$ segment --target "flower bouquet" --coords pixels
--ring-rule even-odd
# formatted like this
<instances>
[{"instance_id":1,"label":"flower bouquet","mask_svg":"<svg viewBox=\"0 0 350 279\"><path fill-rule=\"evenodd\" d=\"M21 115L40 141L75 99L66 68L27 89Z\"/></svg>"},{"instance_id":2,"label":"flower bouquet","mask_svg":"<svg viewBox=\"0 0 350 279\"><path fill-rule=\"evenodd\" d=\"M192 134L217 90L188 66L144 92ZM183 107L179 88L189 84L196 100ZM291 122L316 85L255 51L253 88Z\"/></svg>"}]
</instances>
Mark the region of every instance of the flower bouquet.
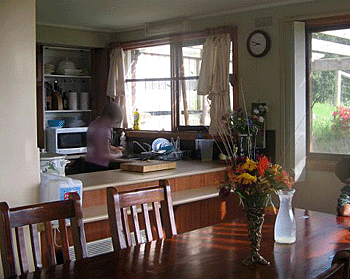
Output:
<instances>
[{"instance_id":1,"label":"flower bouquet","mask_svg":"<svg viewBox=\"0 0 350 279\"><path fill-rule=\"evenodd\" d=\"M232 192L238 195L245 211L248 225L248 235L251 242L251 254L242 262L247 265L258 263L268 265L269 263L259 254L262 226L264 221L265 209L269 202L271 202L271 194L287 186L291 190L294 180L280 165L271 163L265 155L255 160L248 157L236 157L231 166L228 167L227 177L227 181L220 186L219 193L221 197L226 197Z\"/></svg>"},{"instance_id":2,"label":"flower bouquet","mask_svg":"<svg viewBox=\"0 0 350 279\"><path fill-rule=\"evenodd\" d=\"M227 139L230 137L237 137L238 148L238 152L240 156L244 155L249 157L253 156L252 152L254 151L257 146L257 139L259 142L259 131L263 131L266 120L266 113L268 109L265 104L255 104L250 114L246 112L240 108L232 111L223 117L222 125L221 126L222 132L220 135L225 146L226 152L228 155L228 157L233 157L232 146L229 146L230 143Z\"/></svg>"},{"instance_id":3,"label":"flower bouquet","mask_svg":"<svg viewBox=\"0 0 350 279\"><path fill-rule=\"evenodd\" d=\"M246 113L240 108L234 110L229 114L227 115L226 119L228 126L228 130L235 131L241 134L255 134L259 129L263 127L266 117L267 106L261 105L253 109L251 114Z\"/></svg>"}]
</instances>

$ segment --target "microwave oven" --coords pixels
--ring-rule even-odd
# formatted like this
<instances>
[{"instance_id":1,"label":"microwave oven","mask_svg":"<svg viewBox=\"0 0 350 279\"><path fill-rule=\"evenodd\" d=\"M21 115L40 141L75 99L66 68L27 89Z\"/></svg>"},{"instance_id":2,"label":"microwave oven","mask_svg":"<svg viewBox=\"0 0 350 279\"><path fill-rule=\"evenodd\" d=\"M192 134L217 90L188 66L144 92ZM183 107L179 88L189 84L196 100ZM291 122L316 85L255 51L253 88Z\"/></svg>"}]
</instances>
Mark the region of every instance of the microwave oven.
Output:
<instances>
[{"instance_id":1,"label":"microwave oven","mask_svg":"<svg viewBox=\"0 0 350 279\"><path fill-rule=\"evenodd\" d=\"M87 149L87 139L86 139L88 127L63 128L56 128L50 127L46 129L46 143L47 151L51 153L62 154L73 154L86 153Z\"/></svg>"}]
</instances>

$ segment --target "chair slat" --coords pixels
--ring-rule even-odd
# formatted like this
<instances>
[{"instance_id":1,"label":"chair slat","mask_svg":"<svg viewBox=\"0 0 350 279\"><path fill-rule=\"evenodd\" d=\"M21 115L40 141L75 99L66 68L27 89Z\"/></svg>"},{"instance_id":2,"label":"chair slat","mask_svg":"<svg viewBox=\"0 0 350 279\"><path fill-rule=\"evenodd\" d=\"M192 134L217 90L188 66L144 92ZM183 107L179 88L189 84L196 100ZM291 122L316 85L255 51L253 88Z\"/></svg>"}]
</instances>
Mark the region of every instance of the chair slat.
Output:
<instances>
[{"instance_id":1,"label":"chair slat","mask_svg":"<svg viewBox=\"0 0 350 279\"><path fill-rule=\"evenodd\" d=\"M134 232L136 243L138 244L142 243L140 228L138 217L137 209L136 206L131 206L131 211L133 222L134 228Z\"/></svg>"},{"instance_id":2,"label":"chair slat","mask_svg":"<svg viewBox=\"0 0 350 279\"><path fill-rule=\"evenodd\" d=\"M46 234L45 232L46 238L46 244L48 252L47 258L48 260L49 266L52 266L57 264L56 259L54 243L53 232L52 225L50 221L49 221L44 222L44 223Z\"/></svg>"},{"instance_id":3,"label":"chair slat","mask_svg":"<svg viewBox=\"0 0 350 279\"><path fill-rule=\"evenodd\" d=\"M121 220L122 218L122 214L120 210L119 201L119 196L116 191L117 190L113 187L108 187L107 190L107 202L108 214L110 222L110 227L115 229L111 229L111 234L113 246L114 250L126 248L128 246L126 242L127 242L126 237L123 233L123 224L120 222L115 221L118 220L116 219Z\"/></svg>"},{"instance_id":4,"label":"chair slat","mask_svg":"<svg viewBox=\"0 0 350 279\"><path fill-rule=\"evenodd\" d=\"M61 245L62 250L64 259L64 262L68 262L70 261L69 248L68 234L67 230L66 221L65 219L60 219L59 222L59 226Z\"/></svg>"},{"instance_id":5,"label":"chair slat","mask_svg":"<svg viewBox=\"0 0 350 279\"><path fill-rule=\"evenodd\" d=\"M158 236L158 238L164 238L162 223L161 218L160 210L160 206L159 202L154 202L153 204L153 208L154 212L155 220Z\"/></svg>"},{"instance_id":6,"label":"chair slat","mask_svg":"<svg viewBox=\"0 0 350 279\"><path fill-rule=\"evenodd\" d=\"M22 227L16 227L15 230L16 239L17 249L19 261L20 269L22 274L25 273L29 272L28 262L27 260L26 249L24 232L24 228Z\"/></svg>"},{"instance_id":7,"label":"chair slat","mask_svg":"<svg viewBox=\"0 0 350 279\"><path fill-rule=\"evenodd\" d=\"M175 223L175 219L173 210L173 206L171 192L170 186L167 181L163 180L162 179L161 183L165 189L165 191L164 196L165 194L164 202L162 202L166 205L160 209L163 210L163 215L166 220L163 221L170 225L169 226L165 226L166 237L171 237L169 236L177 235L177 231Z\"/></svg>"},{"instance_id":8,"label":"chair slat","mask_svg":"<svg viewBox=\"0 0 350 279\"><path fill-rule=\"evenodd\" d=\"M75 255L78 260L88 257L87 250L86 239L83 220L83 216L82 207L80 202L80 198L78 194L74 192L73 192L69 194L69 199L74 201L73 206L74 204L74 210L75 216L70 217L71 225L71 230L73 238Z\"/></svg>"},{"instance_id":9,"label":"chair slat","mask_svg":"<svg viewBox=\"0 0 350 279\"><path fill-rule=\"evenodd\" d=\"M153 240L151 225L148 209L148 205L149 204L145 203L143 205L142 203L142 208L143 214L145 225L146 238L147 242L149 242Z\"/></svg>"},{"instance_id":10,"label":"chair slat","mask_svg":"<svg viewBox=\"0 0 350 279\"><path fill-rule=\"evenodd\" d=\"M163 225L167 232L167 237L177 234L169 183L165 180L160 180L159 185L152 187L138 189L119 193L117 188L111 187L107 188L108 211L110 228L113 242L114 249L125 248L123 243L121 243L121 237L112 237L124 234L126 240L126 244L129 248L132 245L130 233L128 219L131 218L134 225L134 232L137 245L141 240L140 230L145 229L147 242L151 241L155 238L152 233L155 227L158 234L158 238L164 238ZM135 206L141 206L143 214L138 214ZM153 206L153 212L150 212L147 206L150 202ZM126 208L128 208L131 207L131 215L128 216ZM122 224L124 230L121 230L121 226L117 224ZM151 220L150 216L155 216ZM161 203L165 203L161 207ZM140 222L138 218L142 218ZM140 225L144 226L141 229ZM118 213L120 210L121 214Z\"/></svg>"},{"instance_id":11,"label":"chair slat","mask_svg":"<svg viewBox=\"0 0 350 279\"><path fill-rule=\"evenodd\" d=\"M42 263L40 253L40 245L37 227L37 224L30 224L29 227L30 233L30 237L33 254L33 258L34 264L35 269L38 269L42 267Z\"/></svg>"},{"instance_id":12,"label":"chair slat","mask_svg":"<svg viewBox=\"0 0 350 279\"><path fill-rule=\"evenodd\" d=\"M126 235L127 246L131 246L132 245L132 241L130 229L128 217L127 210L127 208L123 208L122 210L123 222L123 228Z\"/></svg>"}]
</instances>

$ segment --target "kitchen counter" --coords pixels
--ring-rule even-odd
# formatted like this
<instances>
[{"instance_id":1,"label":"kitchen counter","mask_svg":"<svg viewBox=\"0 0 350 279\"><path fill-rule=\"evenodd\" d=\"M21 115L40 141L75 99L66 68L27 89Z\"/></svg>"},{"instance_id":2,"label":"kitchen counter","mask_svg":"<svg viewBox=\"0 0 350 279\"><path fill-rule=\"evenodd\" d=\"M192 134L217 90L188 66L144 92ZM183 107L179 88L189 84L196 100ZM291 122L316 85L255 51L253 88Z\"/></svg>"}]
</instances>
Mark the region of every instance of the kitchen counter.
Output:
<instances>
[{"instance_id":1,"label":"kitchen counter","mask_svg":"<svg viewBox=\"0 0 350 279\"><path fill-rule=\"evenodd\" d=\"M156 171L154 172L142 173L127 171L119 169L113 170L79 174L69 175L68 177L82 181L84 189L84 191L89 191L101 189L111 186L113 187L120 186L124 186L139 183L149 182L161 179L168 179L215 172L226 170L227 166L226 165L213 162L203 162L195 160L189 161L179 160L175 169Z\"/></svg>"},{"instance_id":2,"label":"kitchen counter","mask_svg":"<svg viewBox=\"0 0 350 279\"><path fill-rule=\"evenodd\" d=\"M195 160L179 160L175 169L164 170L142 173L123 170L119 169L104 171L67 175L68 177L82 181L83 185L83 191L82 204L86 236L88 241L92 241L110 237L107 209L106 187L120 187L121 191L125 190L152 186L156 185L156 181L163 179L167 179L170 184L172 193L174 209L178 232L180 233L217 223L230 216L232 210L227 210L227 203L218 196L218 183L224 179L227 167L226 165L215 162L203 162ZM203 212L211 213L203 215Z\"/></svg>"}]
</instances>

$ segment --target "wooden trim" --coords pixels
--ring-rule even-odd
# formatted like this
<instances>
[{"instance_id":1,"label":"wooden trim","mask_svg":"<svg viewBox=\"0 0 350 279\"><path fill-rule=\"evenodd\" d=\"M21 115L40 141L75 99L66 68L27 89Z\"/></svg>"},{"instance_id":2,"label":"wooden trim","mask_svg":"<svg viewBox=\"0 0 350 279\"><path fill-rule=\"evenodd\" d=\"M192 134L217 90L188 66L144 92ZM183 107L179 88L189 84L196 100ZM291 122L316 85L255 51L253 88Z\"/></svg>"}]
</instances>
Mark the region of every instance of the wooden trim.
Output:
<instances>
[{"instance_id":1,"label":"wooden trim","mask_svg":"<svg viewBox=\"0 0 350 279\"><path fill-rule=\"evenodd\" d=\"M349 14L345 15L342 15L326 17L305 20L305 24L307 29L315 28L320 27L330 27L335 26L333 27L338 27L342 25L347 26L345 25L350 26L350 19Z\"/></svg>"},{"instance_id":2,"label":"wooden trim","mask_svg":"<svg viewBox=\"0 0 350 279\"><path fill-rule=\"evenodd\" d=\"M315 18L308 19L304 20L306 28L307 34L307 45L306 47L307 59L309 62L307 65L307 93L308 95L307 106L310 112L311 110L311 101L310 101L312 86L312 82L310 70L311 68L310 64L311 38L310 33L315 32L335 29L350 28L350 12L347 12L341 15L326 16ZM308 130L307 131L307 169L311 170L322 171L329 171L333 172L335 163L342 157L350 157L349 155L341 154L335 154L315 153L310 151L312 124L310 120L310 116L307 115Z\"/></svg>"},{"instance_id":3,"label":"wooden trim","mask_svg":"<svg viewBox=\"0 0 350 279\"><path fill-rule=\"evenodd\" d=\"M191 140L198 139L200 133L198 132L186 131L169 132L165 131L141 131L129 130L125 130L126 137L139 138L153 138L155 139L160 137L169 138L167 139L180 137L180 139L184 139ZM222 141L221 140L218 135L213 137L211 134L207 133L201 133L203 139L210 139L214 138L218 141Z\"/></svg>"},{"instance_id":4,"label":"wooden trim","mask_svg":"<svg viewBox=\"0 0 350 279\"><path fill-rule=\"evenodd\" d=\"M102 113L103 107L109 102L109 98L106 94L107 90L108 79L109 63L109 53L108 49L98 48L100 49L91 49L91 70L92 74L91 83L91 92L90 96L91 108L92 112L91 117L92 120Z\"/></svg>"},{"instance_id":5,"label":"wooden trim","mask_svg":"<svg viewBox=\"0 0 350 279\"><path fill-rule=\"evenodd\" d=\"M45 126L44 119L45 103L45 99L43 87L44 87L43 80L43 46L38 44L36 46L36 71L37 81L36 88L37 116L37 146L40 148L45 148Z\"/></svg>"},{"instance_id":6,"label":"wooden trim","mask_svg":"<svg viewBox=\"0 0 350 279\"><path fill-rule=\"evenodd\" d=\"M320 160L322 161L314 161L310 160L308 163L307 168L308 170L319 171L331 172L334 173L336 162L334 161Z\"/></svg>"}]
</instances>

